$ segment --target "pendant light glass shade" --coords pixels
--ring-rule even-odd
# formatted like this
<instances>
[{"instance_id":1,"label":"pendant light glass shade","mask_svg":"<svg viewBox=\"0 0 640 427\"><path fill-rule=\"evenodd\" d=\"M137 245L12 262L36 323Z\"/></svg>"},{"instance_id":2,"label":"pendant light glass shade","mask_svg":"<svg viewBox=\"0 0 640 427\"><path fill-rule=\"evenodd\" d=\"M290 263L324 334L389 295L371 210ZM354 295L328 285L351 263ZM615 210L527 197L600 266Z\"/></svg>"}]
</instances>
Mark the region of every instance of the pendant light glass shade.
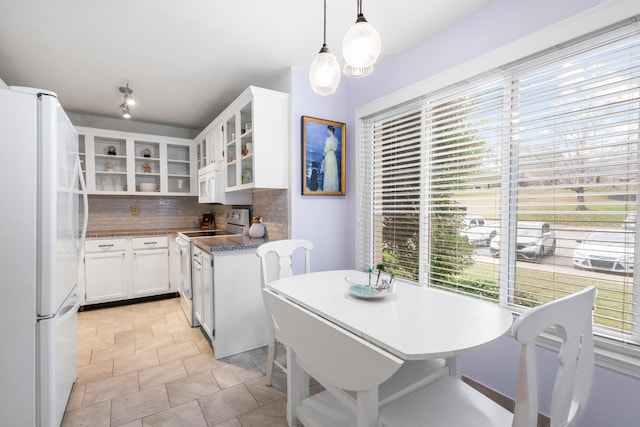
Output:
<instances>
[{"instance_id":1,"label":"pendant light glass shade","mask_svg":"<svg viewBox=\"0 0 640 427\"><path fill-rule=\"evenodd\" d=\"M338 86L340 81L340 67L335 55L331 53L326 43L326 0L324 0L324 11L323 44L318 54L314 57L309 70L309 78L311 86L314 92L321 95L330 95L334 93Z\"/></svg>"},{"instance_id":2,"label":"pendant light glass shade","mask_svg":"<svg viewBox=\"0 0 640 427\"><path fill-rule=\"evenodd\" d=\"M362 13L361 0L358 0L358 13L356 22L351 26L344 36L342 44L342 51L345 62L343 72L350 77L363 77L373 73L373 66L379 57L381 50L381 38L378 32L366 19Z\"/></svg>"},{"instance_id":3,"label":"pendant light glass shade","mask_svg":"<svg viewBox=\"0 0 640 427\"><path fill-rule=\"evenodd\" d=\"M329 51L325 44L320 51L314 58L310 67L309 76L311 86L314 92L321 95L329 95L335 93L340 81L340 67L336 56Z\"/></svg>"},{"instance_id":4,"label":"pendant light glass shade","mask_svg":"<svg viewBox=\"0 0 640 427\"><path fill-rule=\"evenodd\" d=\"M354 78L358 78L365 77L373 73L374 68L373 65L366 67L355 67L348 65L350 64L345 63L342 70L344 74L348 77Z\"/></svg>"}]
</instances>

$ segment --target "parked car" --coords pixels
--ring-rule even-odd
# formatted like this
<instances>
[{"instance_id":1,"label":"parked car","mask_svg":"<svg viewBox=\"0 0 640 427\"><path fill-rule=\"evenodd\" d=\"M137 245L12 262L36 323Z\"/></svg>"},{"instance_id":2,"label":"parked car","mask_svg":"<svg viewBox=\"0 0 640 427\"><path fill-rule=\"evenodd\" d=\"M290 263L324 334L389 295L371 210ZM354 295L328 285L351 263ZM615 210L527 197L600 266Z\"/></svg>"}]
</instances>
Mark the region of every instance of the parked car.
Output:
<instances>
[{"instance_id":1,"label":"parked car","mask_svg":"<svg viewBox=\"0 0 640 427\"><path fill-rule=\"evenodd\" d=\"M628 213L626 216L624 221L622 225L622 228L626 230L630 230L632 231L636 229L636 213Z\"/></svg>"},{"instance_id":2,"label":"parked car","mask_svg":"<svg viewBox=\"0 0 640 427\"><path fill-rule=\"evenodd\" d=\"M517 257L522 259L540 261L544 255L551 255L555 253L556 245L556 241L555 234L549 223L534 221L521 221L517 223L516 248ZM490 242L490 254L495 257L499 256L500 252L500 235L496 235Z\"/></svg>"},{"instance_id":3,"label":"parked car","mask_svg":"<svg viewBox=\"0 0 640 427\"><path fill-rule=\"evenodd\" d=\"M633 273L634 267L634 249L635 237L634 233L620 232L604 232L599 231L590 233L584 240L576 240L580 245L574 250L573 259L573 266L576 268L618 273Z\"/></svg>"},{"instance_id":4,"label":"parked car","mask_svg":"<svg viewBox=\"0 0 640 427\"><path fill-rule=\"evenodd\" d=\"M477 245L489 245L490 241L497 235L498 229L498 223L487 223L482 216L466 216L463 220L463 225L460 234L467 237L469 243Z\"/></svg>"}]
</instances>

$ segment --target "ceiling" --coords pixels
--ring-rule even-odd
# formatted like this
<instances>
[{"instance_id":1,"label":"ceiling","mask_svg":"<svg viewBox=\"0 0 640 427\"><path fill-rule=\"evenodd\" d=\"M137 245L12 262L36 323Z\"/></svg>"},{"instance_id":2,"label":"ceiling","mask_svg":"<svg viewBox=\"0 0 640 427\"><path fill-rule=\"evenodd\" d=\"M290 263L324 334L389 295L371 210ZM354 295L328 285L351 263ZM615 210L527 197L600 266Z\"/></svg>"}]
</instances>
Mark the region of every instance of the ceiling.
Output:
<instances>
[{"instance_id":1,"label":"ceiling","mask_svg":"<svg viewBox=\"0 0 640 427\"><path fill-rule=\"evenodd\" d=\"M249 85L261 85L278 78L291 66L307 67L322 45L323 5L322 0L183 0L120 0L98 1L76 0L0 0L2 15L0 29L0 78L8 85L38 87L56 92L65 109L72 112L108 117L120 117L118 106L123 100L118 88L128 83L138 104L132 110L133 120L201 130ZM363 0L364 17L380 31L383 43L381 61L404 50L489 2L491 0ZM355 21L357 1L327 0L327 43L341 62L341 40L348 27Z\"/></svg>"}]
</instances>

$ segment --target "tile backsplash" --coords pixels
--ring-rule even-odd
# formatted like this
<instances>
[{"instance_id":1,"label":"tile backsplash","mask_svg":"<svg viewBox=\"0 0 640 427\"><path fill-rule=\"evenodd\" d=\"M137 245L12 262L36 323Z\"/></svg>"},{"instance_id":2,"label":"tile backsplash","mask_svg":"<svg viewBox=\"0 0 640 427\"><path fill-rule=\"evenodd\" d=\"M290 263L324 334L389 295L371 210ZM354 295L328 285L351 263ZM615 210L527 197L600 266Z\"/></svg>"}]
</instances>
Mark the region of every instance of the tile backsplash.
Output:
<instances>
[{"instance_id":1,"label":"tile backsplash","mask_svg":"<svg viewBox=\"0 0 640 427\"><path fill-rule=\"evenodd\" d=\"M233 207L217 204L199 204L196 197L186 197L182 196L170 197L156 196L150 197L89 195L89 214L88 233L119 231L123 232L145 230L189 230L194 228L194 219L202 217L203 213L208 212L213 213L216 221L217 228L225 227L224 213ZM287 190L255 190L253 196L253 206L249 206L251 216L260 216L267 231L267 238L274 240L287 238L289 217L288 213ZM138 215L131 215L132 206L136 206L138 210Z\"/></svg>"}]
</instances>

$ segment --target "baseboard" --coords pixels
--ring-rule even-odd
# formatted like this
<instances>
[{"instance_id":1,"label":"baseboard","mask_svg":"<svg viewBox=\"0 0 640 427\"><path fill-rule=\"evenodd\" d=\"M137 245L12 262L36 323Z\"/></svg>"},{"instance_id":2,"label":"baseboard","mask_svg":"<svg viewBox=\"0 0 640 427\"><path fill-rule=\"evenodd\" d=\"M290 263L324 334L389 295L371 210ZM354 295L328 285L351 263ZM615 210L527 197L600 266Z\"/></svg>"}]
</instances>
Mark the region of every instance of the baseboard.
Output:
<instances>
[{"instance_id":1,"label":"baseboard","mask_svg":"<svg viewBox=\"0 0 640 427\"><path fill-rule=\"evenodd\" d=\"M85 311L122 306L155 301L167 299L176 298L179 296L179 293L175 292L170 293L130 299L95 304L85 305L80 307L79 311Z\"/></svg>"}]
</instances>

